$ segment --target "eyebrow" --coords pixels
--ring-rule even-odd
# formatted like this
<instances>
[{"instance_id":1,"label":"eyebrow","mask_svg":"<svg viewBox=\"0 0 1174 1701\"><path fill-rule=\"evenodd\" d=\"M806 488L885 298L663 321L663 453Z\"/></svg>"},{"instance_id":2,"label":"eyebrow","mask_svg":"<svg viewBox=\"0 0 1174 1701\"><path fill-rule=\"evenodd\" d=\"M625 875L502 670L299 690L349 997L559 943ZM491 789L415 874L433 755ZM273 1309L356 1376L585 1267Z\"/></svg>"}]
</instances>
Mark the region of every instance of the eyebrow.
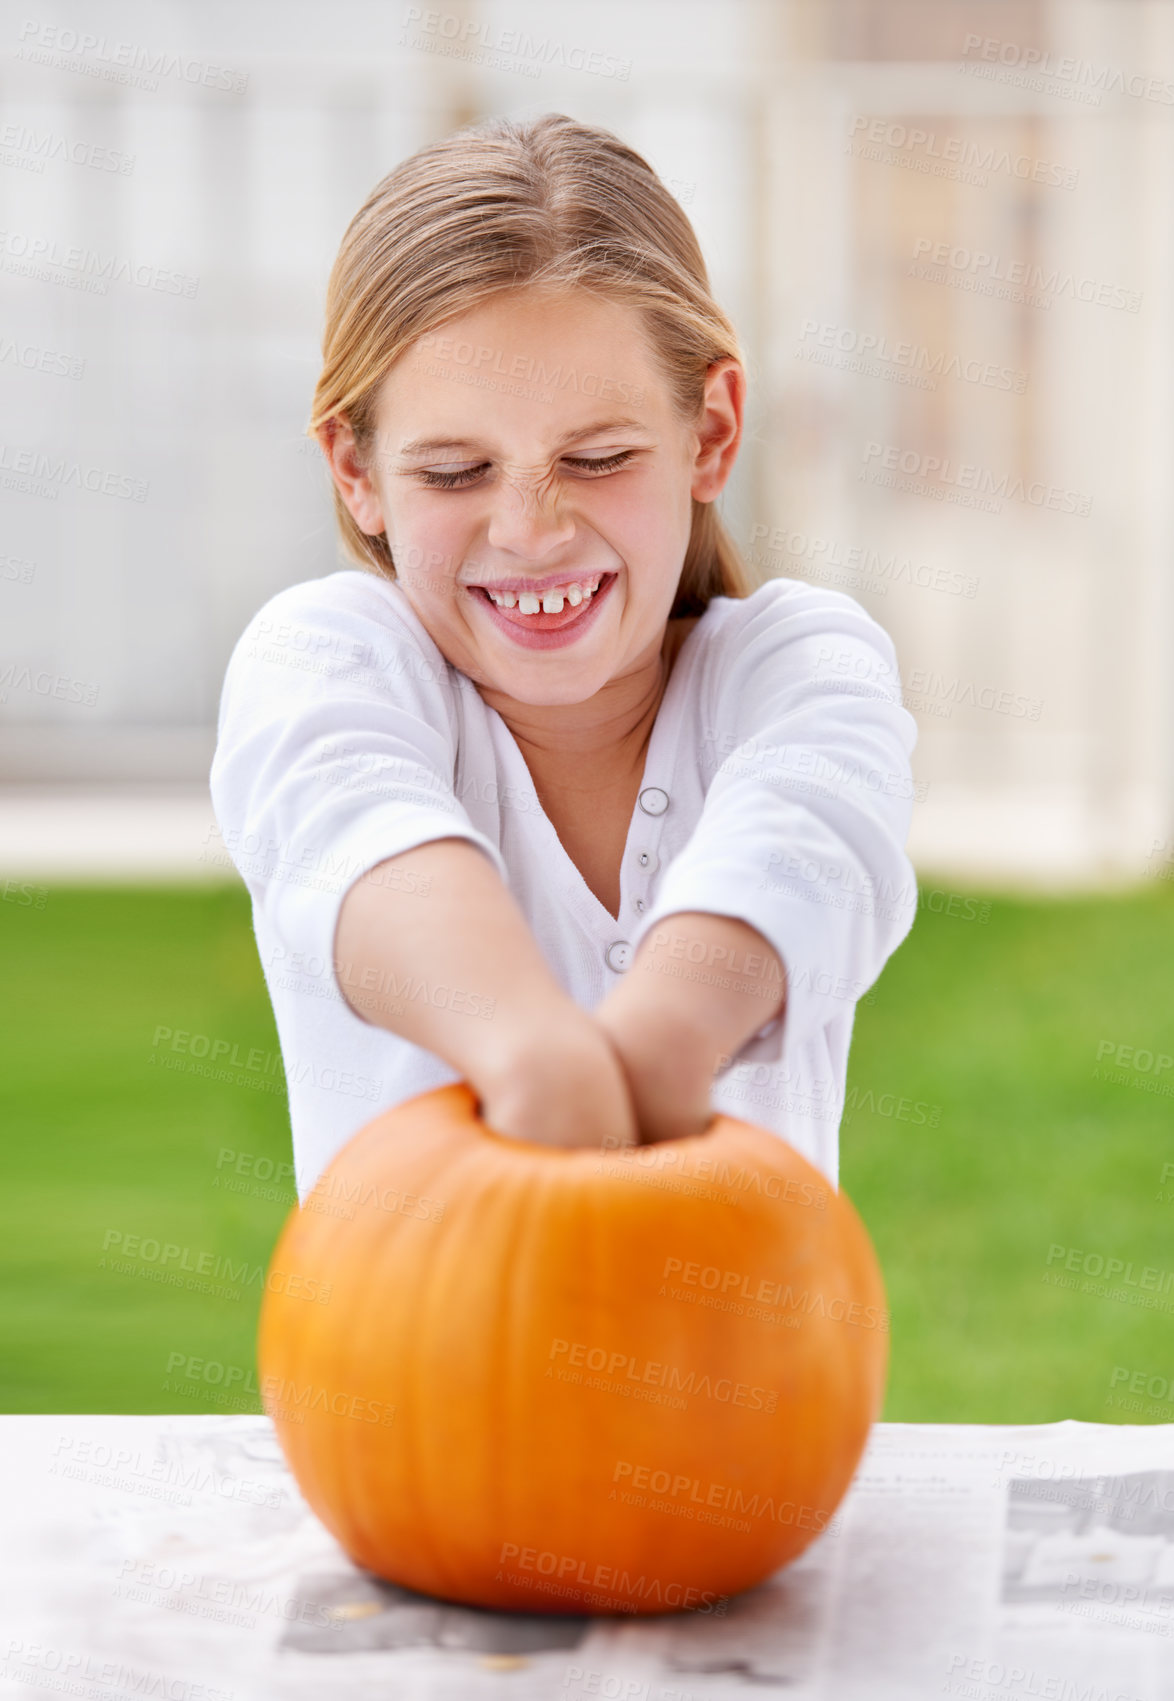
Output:
<instances>
[{"instance_id":1,"label":"eyebrow","mask_svg":"<svg viewBox=\"0 0 1174 1701\"><path fill-rule=\"evenodd\" d=\"M584 437L597 435L608 431L633 429L644 431L649 429L638 420L627 416L620 416L593 422L574 429L553 446L555 452ZM478 444L470 438L433 438L413 440L403 445L399 451L402 456L422 456L445 450L477 449Z\"/></svg>"}]
</instances>

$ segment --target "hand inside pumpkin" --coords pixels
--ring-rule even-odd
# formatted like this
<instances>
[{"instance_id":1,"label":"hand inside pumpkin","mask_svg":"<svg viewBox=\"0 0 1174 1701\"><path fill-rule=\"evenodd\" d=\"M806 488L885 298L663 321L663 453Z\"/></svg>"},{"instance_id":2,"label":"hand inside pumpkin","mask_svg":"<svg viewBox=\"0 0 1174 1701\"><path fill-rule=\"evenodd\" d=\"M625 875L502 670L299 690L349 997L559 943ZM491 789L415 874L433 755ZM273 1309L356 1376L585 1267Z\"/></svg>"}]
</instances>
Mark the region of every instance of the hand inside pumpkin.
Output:
<instances>
[{"instance_id":1,"label":"hand inside pumpkin","mask_svg":"<svg viewBox=\"0 0 1174 1701\"><path fill-rule=\"evenodd\" d=\"M703 1134L714 1120L710 1102L711 1075L706 1050L690 1042L684 1031L670 1022L658 1022L654 1011L644 1012L641 1020L634 1020L631 1010L621 1014L605 1000L594 1012L595 1019L607 1037L624 1075L636 1123L639 1145Z\"/></svg>"},{"instance_id":2,"label":"hand inside pumpkin","mask_svg":"<svg viewBox=\"0 0 1174 1701\"><path fill-rule=\"evenodd\" d=\"M479 1098L479 1116L495 1131L515 1139L563 1147L614 1147L638 1144L637 1121L625 1069L608 1036L590 1014L573 1007L567 1013L551 1015L542 1032L515 1046L501 1046L494 1063L468 1081Z\"/></svg>"}]
</instances>

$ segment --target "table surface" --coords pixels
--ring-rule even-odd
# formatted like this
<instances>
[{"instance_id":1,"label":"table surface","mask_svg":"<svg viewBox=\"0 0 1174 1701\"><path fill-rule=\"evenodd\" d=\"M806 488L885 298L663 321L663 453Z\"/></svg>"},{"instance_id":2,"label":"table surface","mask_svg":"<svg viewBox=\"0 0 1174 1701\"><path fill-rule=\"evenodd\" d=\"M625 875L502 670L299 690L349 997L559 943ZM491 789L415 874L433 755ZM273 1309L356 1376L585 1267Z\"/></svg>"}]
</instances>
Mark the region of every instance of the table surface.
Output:
<instances>
[{"instance_id":1,"label":"table surface","mask_svg":"<svg viewBox=\"0 0 1174 1701\"><path fill-rule=\"evenodd\" d=\"M5 1416L0 1488L5 1538L0 1547L0 1695L35 1701L67 1694L98 1698L158 1696L174 1701L320 1701L335 1697L409 1701L526 1701L608 1695L626 1701L715 1701L775 1694L797 1701L905 1701L950 1695L1034 1701L1173 1701L1174 1680L1174 1425L878 1425L834 1525L776 1577L730 1602L725 1618L680 1613L633 1620L476 1612L408 1593L356 1569L299 1496L268 1419L260 1416L61 1416ZM1141 1629L1115 1610L1107 1590L1150 1612Z\"/></svg>"}]
</instances>

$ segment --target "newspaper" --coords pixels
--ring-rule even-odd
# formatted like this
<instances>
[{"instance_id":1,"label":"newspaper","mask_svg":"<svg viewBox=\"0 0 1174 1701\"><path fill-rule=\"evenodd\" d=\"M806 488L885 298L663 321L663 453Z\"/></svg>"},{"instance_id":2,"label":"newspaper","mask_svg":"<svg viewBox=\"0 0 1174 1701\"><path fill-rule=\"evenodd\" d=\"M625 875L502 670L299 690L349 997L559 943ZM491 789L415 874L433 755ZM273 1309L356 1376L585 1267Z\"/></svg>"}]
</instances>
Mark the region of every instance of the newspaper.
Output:
<instances>
[{"instance_id":1,"label":"newspaper","mask_svg":"<svg viewBox=\"0 0 1174 1701\"><path fill-rule=\"evenodd\" d=\"M586 1701L710 1701L778 1695L793 1701L913 1701L925 1697L996 1701L1170 1701L1174 1694L1174 1425L1124 1426L1064 1422L1038 1427L878 1424L839 1515L796 1561L715 1613L632 1618L532 1615L464 1609L393 1585L355 1567L301 1499L266 1417L6 1417L0 1491L5 1539L0 1557L0 1695L35 1701L64 1694L112 1701L156 1695L170 1701L332 1701L334 1697L408 1701Z\"/></svg>"}]
</instances>

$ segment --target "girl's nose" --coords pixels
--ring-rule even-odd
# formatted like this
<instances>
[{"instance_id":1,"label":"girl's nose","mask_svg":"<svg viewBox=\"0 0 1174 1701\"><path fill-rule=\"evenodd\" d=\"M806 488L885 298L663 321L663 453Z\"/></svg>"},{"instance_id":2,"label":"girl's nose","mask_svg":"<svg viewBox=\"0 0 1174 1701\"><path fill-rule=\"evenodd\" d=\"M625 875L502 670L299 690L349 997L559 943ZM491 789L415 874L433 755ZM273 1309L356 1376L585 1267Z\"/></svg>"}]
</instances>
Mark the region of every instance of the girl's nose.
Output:
<instances>
[{"instance_id":1,"label":"girl's nose","mask_svg":"<svg viewBox=\"0 0 1174 1701\"><path fill-rule=\"evenodd\" d=\"M556 492L551 487L502 478L493 494L487 541L492 547L536 559L565 545L574 535L574 519L559 502Z\"/></svg>"}]
</instances>

